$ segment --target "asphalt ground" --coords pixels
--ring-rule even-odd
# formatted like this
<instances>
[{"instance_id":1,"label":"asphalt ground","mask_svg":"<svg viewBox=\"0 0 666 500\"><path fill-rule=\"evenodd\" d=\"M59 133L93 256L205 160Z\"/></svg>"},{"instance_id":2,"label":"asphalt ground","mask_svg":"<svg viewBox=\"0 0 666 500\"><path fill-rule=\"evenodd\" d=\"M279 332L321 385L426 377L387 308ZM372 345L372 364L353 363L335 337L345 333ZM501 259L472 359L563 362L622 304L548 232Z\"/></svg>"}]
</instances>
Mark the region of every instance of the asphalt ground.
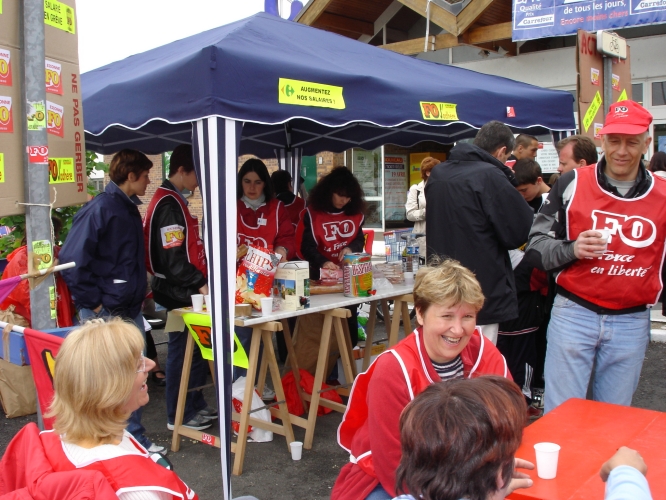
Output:
<instances>
[{"instance_id":1,"label":"asphalt ground","mask_svg":"<svg viewBox=\"0 0 666 500\"><path fill-rule=\"evenodd\" d=\"M304 499L312 500L329 498L330 492L341 467L348 462L348 456L336 443L336 432L341 419L341 414L334 412L318 418L312 450L304 450L302 461L292 461L285 439L275 434L274 441L267 443L248 443L242 476L231 477L232 496L252 495L261 500L282 499ZM221 498L222 484L219 449L187 439L182 439L180 451L174 453L169 451L168 456L181 478L204 500ZM648 348L638 388L632 406L666 412L666 380L663 373L666 363L666 343L651 342ZM147 430L146 435L155 442L170 448L171 432L167 430L164 389L149 381L150 403L144 408L143 423ZM0 419L0 453L3 453L11 438L28 422L36 422L36 415L12 419ZM166 355L166 345L157 345L160 362L164 367ZM215 401L215 390L209 387L205 392L207 401L212 405ZM385 336L385 327L380 321L377 325L376 338ZM156 342L166 341L166 335L161 331L155 331L154 336ZM303 441L304 430L294 426L296 438ZM218 423L206 432L219 433ZM652 328L661 328L660 324L655 323Z\"/></svg>"}]
</instances>

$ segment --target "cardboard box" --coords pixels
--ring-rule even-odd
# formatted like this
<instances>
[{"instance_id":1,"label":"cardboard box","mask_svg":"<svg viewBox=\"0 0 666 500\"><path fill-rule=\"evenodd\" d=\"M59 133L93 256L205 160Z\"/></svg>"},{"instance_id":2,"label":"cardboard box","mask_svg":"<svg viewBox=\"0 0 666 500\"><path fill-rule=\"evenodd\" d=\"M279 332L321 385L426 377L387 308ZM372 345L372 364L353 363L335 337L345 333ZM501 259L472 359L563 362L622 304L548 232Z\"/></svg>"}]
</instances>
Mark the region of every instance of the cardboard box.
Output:
<instances>
[{"instance_id":1,"label":"cardboard box","mask_svg":"<svg viewBox=\"0 0 666 500\"><path fill-rule=\"evenodd\" d=\"M45 52L47 58L52 58L78 64L78 27L76 17L76 8L74 0L45 0L45 15L63 17L63 27L70 26L74 33L60 29L45 23ZM20 7L20 0L2 0L2 14L0 14L0 45L8 45L14 48L22 47L22 41L20 37L21 28Z\"/></svg>"},{"instance_id":2,"label":"cardboard box","mask_svg":"<svg viewBox=\"0 0 666 500\"><path fill-rule=\"evenodd\" d=\"M306 261L294 261L279 264L278 269L274 278L274 286L277 286L283 301L282 309L287 310L297 310L309 307L310 302L309 263Z\"/></svg>"},{"instance_id":3,"label":"cardboard box","mask_svg":"<svg viewBox=\"0 0 666 500\"><path fill-rule=\"evenodd\" d=\"M5 352L5 341L0 342L0 358L1 358L15 365L30 365L30 360L25 342L24 335L10 330L9 337L8 353ZM62 328L50 330L46 330L46 332L64 338L74 327Z\"/></svg>"},{"instance_id":4,"label":"cardboard box","mask_svg":"<svg viewBox=\"0 0 666 500\"><path fill-rule=\"evenodd\" d=\"M85 150L80 77L77 64L50 59L61 67L62 95L47 93L47 102L45 108L48 132L49 164L50 200L55 203L54 207L61 207L84 203L88 200L85 161ZM0 85L0 97L10 97L12 102L12 132L0 132L0 153L2 157L0 172L0 217L25 213L25 206L17 204L25 201L23 150L20 81L23 67L15 63L20 60L20 49L9 49L11 53L12 69L12 86Z\"/></svg>"}]
</instances>

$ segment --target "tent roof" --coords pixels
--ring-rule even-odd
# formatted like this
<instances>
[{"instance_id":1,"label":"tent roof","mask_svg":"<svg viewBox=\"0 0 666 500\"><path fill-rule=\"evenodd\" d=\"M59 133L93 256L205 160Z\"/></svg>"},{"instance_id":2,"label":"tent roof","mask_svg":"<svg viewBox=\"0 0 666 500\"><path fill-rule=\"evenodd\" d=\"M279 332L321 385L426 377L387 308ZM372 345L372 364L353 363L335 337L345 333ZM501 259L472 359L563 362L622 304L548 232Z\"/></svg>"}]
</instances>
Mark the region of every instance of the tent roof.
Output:
<instances>
[{"instance_id":1,"label":"tent roof","mask_svg":"<svg viewBox=\"0 0 666 500\"><path fill-rule=\"evenodd\" d=\"M124 147L133 147L150 154L170 150L180 142L191 142L191 121L211 116L219 116L245 122L240 152L261 155L287 145L304 148L305 155L325 150L341 151L357 145L369 149L385 143L408 146L427 139L447 143L472 135L486 122L493 119L502 121L517 131L528 131L535 134L574 129L573 98L568 92L549 90L506 79L408 57L260 12L246 19L183 39L82 74L83 105L87 147L101 153L112 153ZM280 78L342 87L345 107L341 109L282 104L278 100ZM420 101L456 103L457 121L424 121ZM507 107L514 107L515 117L507 119Z\"/></svg>"}]
</instances>

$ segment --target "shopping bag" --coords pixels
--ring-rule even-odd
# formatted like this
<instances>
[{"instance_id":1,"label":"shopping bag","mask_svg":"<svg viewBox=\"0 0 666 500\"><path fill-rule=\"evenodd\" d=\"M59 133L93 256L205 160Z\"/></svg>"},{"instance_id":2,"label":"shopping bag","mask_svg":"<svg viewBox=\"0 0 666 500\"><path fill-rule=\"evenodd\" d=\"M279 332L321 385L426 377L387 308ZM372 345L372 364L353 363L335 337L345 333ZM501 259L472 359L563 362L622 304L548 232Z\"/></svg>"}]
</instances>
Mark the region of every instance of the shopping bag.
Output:
<instances>
[{"instance_id":1,"label":"shopping bag","mask_svg":"<svg viewBox=\"0 0 666 500\"><path fill-rule=\"evenodd\" d=\"M36 391L31 369L30 365L20 366L12 364L0 358L0 402L7 418L19 417L36 413Z\"/></svg>"},{"instance_id":2,"label":"shopping bag","mask_svg":"<svg viewBox=\"0 0 666 500\"><path fill-rule=\"evenodd\" d=\"M282 379L283 388L285 393L285 398L289 413L299 416L303 414L305 410L299 397L295 382L295 379L292 371L289 371ZM311 396L314 384L314 378L307 370L300 369L299 371L301 380L300 385L303 390ZM321 398L342 404L342 400L339 394L332 387L331 390L320 393ZM317 412L318 416L322 416L334 410L319 405ZM331 387L322 383L322 390Z\"/></svg>"},{"instance_id":3,"label":"shopping bag","mask_svg":"<svg viewBox=\"0 0 666 500\"><path fill-rule=\"evenodd\" d=\"M232 384L232 403L236 412L240 413L242 409L244 395L245 391L246 377L240 377ZM273 440L273 432L266 430L248 426L248 441L261 442L269 442ZM251 414L253 418L259 419L267 422L271 422L271 417L269 409L263 409ZM264 404L256 390L253 390L252 394L251 409L261 408ZM237 421L232 421L232 428L237 435L241 426Z\"/></svg>"}]
</instances>

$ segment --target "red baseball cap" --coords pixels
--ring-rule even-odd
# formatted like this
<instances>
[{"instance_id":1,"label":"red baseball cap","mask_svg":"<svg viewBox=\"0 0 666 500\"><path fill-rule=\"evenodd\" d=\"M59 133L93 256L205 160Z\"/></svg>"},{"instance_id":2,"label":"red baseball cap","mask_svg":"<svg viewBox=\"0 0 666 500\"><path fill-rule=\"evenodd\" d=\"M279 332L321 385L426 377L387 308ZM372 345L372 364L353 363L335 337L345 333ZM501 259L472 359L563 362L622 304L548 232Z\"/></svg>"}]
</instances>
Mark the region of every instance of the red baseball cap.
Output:
<instances>
[{"instance_id":1,"label":"red baseball cap","mask_svg":"<svg viewBox=\"0 0 666 500\"><path fill-rule=\"evenodd\" d=\"M606 117L603 128L599 132L600 135L613 134L619 134L636 135L641 134L647 131L652 121L653 117L646 109L636 102L630 100L626 100L612 104Z\"/></svg>"}]
</instances>

